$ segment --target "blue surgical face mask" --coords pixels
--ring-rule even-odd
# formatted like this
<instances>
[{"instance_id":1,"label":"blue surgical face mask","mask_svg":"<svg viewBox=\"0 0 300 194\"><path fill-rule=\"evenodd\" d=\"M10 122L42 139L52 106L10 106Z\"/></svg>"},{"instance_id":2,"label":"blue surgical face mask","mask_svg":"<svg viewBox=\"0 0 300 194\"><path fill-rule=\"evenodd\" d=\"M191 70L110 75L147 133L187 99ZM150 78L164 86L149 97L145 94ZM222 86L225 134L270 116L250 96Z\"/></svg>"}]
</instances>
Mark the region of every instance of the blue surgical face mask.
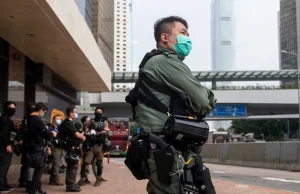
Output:
<instances>
[{"instance_id":1,"label":"blue surgical face mask","mask_svg":"<svg viewBox=\"0 0 300 194\"><path fill-rule=\"evenodd\" d=\"M62 122L61 119L57 119L59 120L56 120L56 125L61 125Z\"/></svg>"},{"instance_id":2,"label":"blue surgical face mask","mask_svg":"<svg viewBox=\"0 0 300 194\"><path fill-rule=\"evenodd\" d=\"M74 118L77 119L78 117L78 113L75 113Z\"/></svg>"},{"instance_id":3,"label":"blue surgical face mask","mask_svg":"<svg viewBox=\"0 0 300 194\"><path fill-rule=\"evenodd\" d=\"M190 37L182 35L178 35L176 36L177 40L177 43L175 44L173 44L173 46L175 50L178 55L184 57L188 56L190 52L192 49L192 42L190 38ZM171 35L169 36L173 36L175 35Z\"/></svg>"}]
</instances>

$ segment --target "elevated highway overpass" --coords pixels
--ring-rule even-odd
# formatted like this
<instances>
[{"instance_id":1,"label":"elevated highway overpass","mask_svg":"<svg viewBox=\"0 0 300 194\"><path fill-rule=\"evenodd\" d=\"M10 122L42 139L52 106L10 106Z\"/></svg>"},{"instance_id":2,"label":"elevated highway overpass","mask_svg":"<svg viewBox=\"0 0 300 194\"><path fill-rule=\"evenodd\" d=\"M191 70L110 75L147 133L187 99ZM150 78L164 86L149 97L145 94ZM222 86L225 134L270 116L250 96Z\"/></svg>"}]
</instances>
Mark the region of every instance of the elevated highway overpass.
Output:
<instances>
[{"instance_id":1,"label":"elevated highway overpass","mask_svg":"<svg viewBox=\"0 0 300 194\"><path fill-rule=\"evenodd\" d=\"M273 90L214 90L214 94L218 100L218 104L235 104L246 105L247 109L247 114L244 118L252 119L267 118L299 118L298 111L298 89L275 89ZM82 113L92 113L95 106L102 106L105 110L105 115L110 117L114 116L127 117L132 117L131 108L125 101L125 98L128 92L105 92L103 93L88 93L88 100L91 108L86 108L82 107L78 110ZM242 117L218 117L208 117L208 120L223 119L239 119Z\"/></svg>"}]
</instances>

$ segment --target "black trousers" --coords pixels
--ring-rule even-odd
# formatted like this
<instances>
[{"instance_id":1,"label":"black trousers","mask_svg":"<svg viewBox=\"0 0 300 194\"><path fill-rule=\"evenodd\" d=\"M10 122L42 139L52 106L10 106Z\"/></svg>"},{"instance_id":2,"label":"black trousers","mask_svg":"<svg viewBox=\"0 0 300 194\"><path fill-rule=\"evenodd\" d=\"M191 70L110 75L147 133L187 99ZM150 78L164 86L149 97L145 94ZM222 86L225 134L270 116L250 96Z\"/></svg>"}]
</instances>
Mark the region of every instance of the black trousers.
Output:
<instances>
[{"instance_id":1,"label":"black trousers","mask_svg":"<svg viewBox=\"0 0 300 194\"><path fill-rule=\"evenodd\" d=\"M44 171L45 163L45 158L47 158L47 154L45 153L33 153L29 155L29 163L31 168L34 168L34 171L32 179L33 187L34 189L38 189L40 185L41 179Z\"/></svg>"},{"instance_id":2,"label":"black trousers","mask_svg":"<svg viewBox=\"0 0 300 194\"><path fill-rule=\"evenodd\" d=\"M22 168L21 166L20 175L19 182L20 184L24 184L28 181L29 171L29 161L28 156L26 151L23 151L22 153L21 160Z\"/></svg>"},{"instance_id":3,"label":"black trousers","mask_svg":"<svg viewBox=\"0 0 300 194\"><path fill-rule=\"evenodd\" d=\"M9 168L10 167L13 154L13 153L2 152L1 154L0 152L0 187L5 186L7 183L7 176Z\"/></svg>"},{"instance_id":4,"label":"black trousers","mask_svg":"<svg viewBox=\"0 0 300 194\"><path fill-rule=\"evenodd\" d=\"M75 186L76 182L76 178L78 167L78 163L77 165L73 165L67 164L66 179L66 184L67 188L73 188L71 187Z\"/></svg>"}]
</instances>

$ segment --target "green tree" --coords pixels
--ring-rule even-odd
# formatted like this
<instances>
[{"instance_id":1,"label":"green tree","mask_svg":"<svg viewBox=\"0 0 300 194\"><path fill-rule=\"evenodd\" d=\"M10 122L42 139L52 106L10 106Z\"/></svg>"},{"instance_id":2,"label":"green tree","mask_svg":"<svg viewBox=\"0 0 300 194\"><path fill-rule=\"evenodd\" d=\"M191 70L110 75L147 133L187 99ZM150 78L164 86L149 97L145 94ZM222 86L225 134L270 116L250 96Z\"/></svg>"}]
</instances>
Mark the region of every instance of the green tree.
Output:
<instances>
[{"instance_id":1,"label":"green tree","mask_svg":"<svg viewBox=\"0 0 300 194\"><path fill-rule=\"evenodd\" d=\"M283 138L283 134L286 130L286 121L282 120L234 120L233 119L231 128L235 130L233 131L238 134L243 133L254 133L255 135L259 135L263 134L265 138L266 141L271 141L280 140Z\"/></svg>"},{"instance_id":2,"label":"green tree","mask_svg":"<svg viewBox=\"0 0 300 194\"><path fill-rule=\"evenodd\" d=\"M224 132L226 130L224 128L220 127L216 130L219 132Z\"/></svg>"}]
</instances>

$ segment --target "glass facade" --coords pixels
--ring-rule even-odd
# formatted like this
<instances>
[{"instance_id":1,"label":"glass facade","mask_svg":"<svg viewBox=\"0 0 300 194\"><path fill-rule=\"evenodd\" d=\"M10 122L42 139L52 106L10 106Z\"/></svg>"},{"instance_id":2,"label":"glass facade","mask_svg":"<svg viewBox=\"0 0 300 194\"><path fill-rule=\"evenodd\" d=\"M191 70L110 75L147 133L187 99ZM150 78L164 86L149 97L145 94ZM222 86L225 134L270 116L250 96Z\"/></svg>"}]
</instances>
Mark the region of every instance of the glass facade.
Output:
<instances>
[{"instance_id":1,"label":"glass facade","mask_svg":"<svg viewBox=\"0 0 300 194\"><path fill-rule=\"evenodd\" d=\"M279 16L280 24L280 69L297 69L297 55L298 51L297 40L297 23L296 4L296 0L281 0L280 3L280 12ZM293 85L297 84L297 81L285 81L281 84L288 85Z\"/></svg>"},{"instance_id":2,"label":"glass facade","mask_svg":"<svg viewBox=\"0 0 300 194\"><path fill-rule=\"evenodd\" d=\"M77 5L88 26L90 29L91 31L92 29L92 0L75 0L75 2Z\"/></svg>"}]
</instances>

